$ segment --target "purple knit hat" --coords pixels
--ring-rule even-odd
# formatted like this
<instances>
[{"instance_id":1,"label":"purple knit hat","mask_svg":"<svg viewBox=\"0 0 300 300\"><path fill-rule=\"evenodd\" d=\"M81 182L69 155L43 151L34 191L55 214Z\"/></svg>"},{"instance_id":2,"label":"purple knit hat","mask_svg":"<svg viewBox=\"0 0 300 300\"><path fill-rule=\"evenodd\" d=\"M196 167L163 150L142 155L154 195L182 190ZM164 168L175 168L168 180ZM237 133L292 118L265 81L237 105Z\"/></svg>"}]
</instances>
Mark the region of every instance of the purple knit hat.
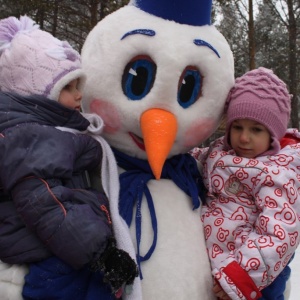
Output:
<instances>
[{"instance_id":1,"label":"purple knit hat","mask_svg":"<svg viewBox=\"0 0 300 300\"><path fill-rule=\"evenodd\" d=\"M35 94L44 96L57 101L61 91L66 84L75 79L80 79L80 89L85 81L85 77L81 67L81 61L79 53L72 48L66 41L61 41L54 37L49 33L40 29L33 20L26 16L21 16L20 20L14 17L9 17L0 21L0 87L1 91L17 93L24 96Z\"/></svg>"},{"instance_id":2,"label":"purple knit hat","mask_svg":"<svg viewBox=\"0 0 300 300\"><path fill-rule=\"evenodd\" d=\"M267 128L271 134L272 140L270 149L261 155L272 155L277 153L280 149L280 141L286 132L290 115L291 105L291 96L288 91L285 83L276 76L273 72L274 71L261 67L257 69L252 70L237 78L234 86L231 90L227 99L227 115L226 132L224 142L226 147L230 149L229 132L231 125L234 120L246 118L259 122Z\"/></svg>"}]
</instances>

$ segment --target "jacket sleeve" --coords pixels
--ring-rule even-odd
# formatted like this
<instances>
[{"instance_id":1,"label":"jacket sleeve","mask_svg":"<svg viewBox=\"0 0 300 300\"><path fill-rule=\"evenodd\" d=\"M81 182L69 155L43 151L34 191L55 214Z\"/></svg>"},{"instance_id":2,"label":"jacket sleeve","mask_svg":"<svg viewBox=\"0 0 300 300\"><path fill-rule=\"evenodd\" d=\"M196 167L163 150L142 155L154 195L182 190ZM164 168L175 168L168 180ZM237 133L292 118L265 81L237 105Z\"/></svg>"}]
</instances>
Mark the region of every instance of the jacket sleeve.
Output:
<instances>
[{"instance_id":1,"label":"jacket sleeve","mask_svg":"<svg viewBox=\"0 0 300 300\"><path fill-rule=\"evenodd\" d=\"M249 176L253 185L253 198L259 211L259 214L253 229L239 248L231 251L229 256L224 260L219 267L213 270L213 274L228 295L233 299L259 299L261 295L260 291L267 286L280 274L291 258L299 243L300 218L299 217L300 208L298 191L300 186L298 177L294 170L283 166L263 170L253 177Z\"/></svg>"},{"instance_id":2,"label":"jacket sleeve","mask_svg":"<svg viewBox=\"0 0 300 300\"><path fill-rule=\"evenodd\" d=\"M97 199L95 196L99 194L84 190L75 190L63 187L59 180L55 179L50 180L34 177L29 177L19 182L12 190L13 201L16 205L18 211L25 223L43 242L54 254L76 269L99 259L106 247L109 239L112 234L109 214L107 202L99 196Z\"/></svg>"},{"instance_id":3,"label":"jacket sleeve","mask_svg":"<svg viewBox=\"0 0 300 300\"><path fill-rule=\"evenodd\" d=\"M97 158L101 149L91 137L82 135L78 136L71 133L62 132L52 127L40 126L32 124L24 124L5 132L0 139L0 150L3 155L0 159L0 175L5 189L11 193L17 210L25 223L42 241L53 253L75 268L79 268L100 256L107 245L108 239L112 234L108 208L108 203L105 195L92 191L68 188L62 183L71 179L73 174L80 172L83 167L91 168L98 163Z\"/></svg>"},{"instance_id":4,"label":"jacket sleeve","mask_svg":"<svg viewBox=\"0 0 300 300\"><path fill-rule=\"evenodd\" d=\"M0 257L1 261L11 264L21 264L39 261L47 258L53 255L35 234L27 228L17 212L14 203L11 201L1 201L0 204Z\"/></svg>"}]
</instances>

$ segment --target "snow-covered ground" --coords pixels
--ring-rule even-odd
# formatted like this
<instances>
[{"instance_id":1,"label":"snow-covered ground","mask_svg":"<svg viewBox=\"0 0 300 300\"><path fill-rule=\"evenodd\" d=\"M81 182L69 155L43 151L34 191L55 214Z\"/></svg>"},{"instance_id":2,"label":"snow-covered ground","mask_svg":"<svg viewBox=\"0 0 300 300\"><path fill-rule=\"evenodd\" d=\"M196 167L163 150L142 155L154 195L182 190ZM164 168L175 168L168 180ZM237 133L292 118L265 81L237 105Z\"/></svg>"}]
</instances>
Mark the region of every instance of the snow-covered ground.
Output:
<instances>
[{"instance_id":1,"label":"snow-covered ground","mask_svg":"<svg viewBox=\"0 0 300 300\"><path fill-rule=\"evenodd\" d=\"M299 246L296 252L296 254L293 260L290 265L291 267L292 272L291 275L291 292L289 300L299 300L300 298L300 246Z\"/></svg>"}]
</instances>

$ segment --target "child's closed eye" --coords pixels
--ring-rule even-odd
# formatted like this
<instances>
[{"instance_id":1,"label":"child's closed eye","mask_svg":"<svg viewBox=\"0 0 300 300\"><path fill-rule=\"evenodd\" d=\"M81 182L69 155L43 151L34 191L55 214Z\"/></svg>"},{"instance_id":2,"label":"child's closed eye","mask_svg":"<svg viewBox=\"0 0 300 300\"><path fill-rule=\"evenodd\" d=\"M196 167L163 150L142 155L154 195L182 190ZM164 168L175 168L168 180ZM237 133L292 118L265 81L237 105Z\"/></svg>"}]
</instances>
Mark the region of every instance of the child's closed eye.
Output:
<instances>
[{"instance_id":1,"label":"child's closed eye","mask_svg":"<svg viewBox=\"0 0 300 300\"><path fill-rule=\"evenodd\" d=\"M71 85L70 84L66 84L68 85L65 85L63 89L66 90L70 90L71 89Z\"/></svg>"}]
</instances>

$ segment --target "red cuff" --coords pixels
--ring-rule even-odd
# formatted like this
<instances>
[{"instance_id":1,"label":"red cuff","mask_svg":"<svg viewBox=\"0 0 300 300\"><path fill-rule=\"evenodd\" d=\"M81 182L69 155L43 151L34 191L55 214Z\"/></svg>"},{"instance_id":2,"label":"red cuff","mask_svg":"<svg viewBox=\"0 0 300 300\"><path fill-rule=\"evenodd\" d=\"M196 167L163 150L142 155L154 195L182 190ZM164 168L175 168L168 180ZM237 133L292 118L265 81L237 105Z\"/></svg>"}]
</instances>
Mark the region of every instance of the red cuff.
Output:
<instances>
[{"instance_id":1,"label":"red cuff","mask_svg":"<svg viewBox=\"0 0 300 300\"><path fill-rule=\"evenodd\" d=\"M223 271L237 287L242 293L246 298L248 300L256 300L263 296L256 286L254 282L248 274L236 261L232 262L223 269Z\"/></svg>"}]
</instances>

